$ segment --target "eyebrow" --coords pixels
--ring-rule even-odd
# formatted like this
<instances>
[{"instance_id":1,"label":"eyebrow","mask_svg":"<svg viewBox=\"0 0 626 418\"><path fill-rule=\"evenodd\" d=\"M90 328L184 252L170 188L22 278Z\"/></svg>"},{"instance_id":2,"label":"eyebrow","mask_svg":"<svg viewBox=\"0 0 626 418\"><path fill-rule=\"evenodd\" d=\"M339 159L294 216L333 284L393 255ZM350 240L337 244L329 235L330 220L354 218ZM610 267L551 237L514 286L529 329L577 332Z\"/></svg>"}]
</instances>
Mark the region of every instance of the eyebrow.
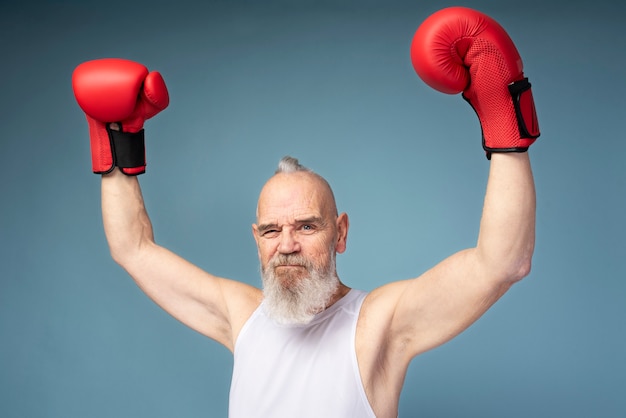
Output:
<instances>
[{"instance_id":1,"label":"eyebrow","mask_svg":"<svg viewBox=\"0 0 626 418\"><path fill-rule=\"evenodd\" d=\"M308 217L300 219L296 219L295 222L297 224L317 224L324 225L325 223L324 219L322 217L316 216L310 216L312 217Z\"/></svg>"},{"instance_id":2,"label":"eyebrow","mask_svg":"<svg viewBox=\"0 0 626 418\"><path fill-rule=\"evenodd\" d=\"M309 224L307 223L315 224L326 225L322 217L314 216L310 216L312 217L307 217L295 220L294 224ZM261 224L257 227L259 232L264 232L268 230L280 228L277 223L269 223L267 224Z\"/></svg>"}]
</instances>

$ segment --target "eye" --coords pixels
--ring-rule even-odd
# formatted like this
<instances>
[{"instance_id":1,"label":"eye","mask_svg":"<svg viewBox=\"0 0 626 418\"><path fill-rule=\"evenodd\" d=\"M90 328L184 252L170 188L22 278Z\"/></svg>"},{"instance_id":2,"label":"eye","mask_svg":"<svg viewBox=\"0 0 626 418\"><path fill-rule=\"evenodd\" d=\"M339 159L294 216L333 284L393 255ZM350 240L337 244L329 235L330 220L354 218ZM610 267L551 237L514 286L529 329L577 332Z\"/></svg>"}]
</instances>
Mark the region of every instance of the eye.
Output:
<instances>
[{"instance_id":1,"label":"eye","mask_svg":"<svg viewBox=\"0 0 626 418\"><path fill-rule=\"evenodd\" d=\"M274 238L277 236L278 236L279 231L276 229L269 229L264 231L263 231L261 235L264 238Z\"/></svg>"}]
</instances>

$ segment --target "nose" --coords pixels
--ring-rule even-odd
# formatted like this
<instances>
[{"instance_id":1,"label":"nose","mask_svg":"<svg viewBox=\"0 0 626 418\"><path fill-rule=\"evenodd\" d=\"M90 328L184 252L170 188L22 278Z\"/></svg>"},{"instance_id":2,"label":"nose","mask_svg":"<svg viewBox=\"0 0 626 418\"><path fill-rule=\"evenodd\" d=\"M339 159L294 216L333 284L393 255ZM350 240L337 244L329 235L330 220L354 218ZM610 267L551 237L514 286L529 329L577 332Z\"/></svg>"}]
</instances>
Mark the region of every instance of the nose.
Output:
<instances>
[{"instance_id":1,"label":"nose","mask_svg":"<svg viewBox=\"0 0 626 418\"><path fill-rule=\"evenodd\" d=\"M296 253L300 251L300 243L296 238L295 233L296 232L284 229L281 233L278 246L277 251L282 254L291 254Z\"/></svg>"}]
</instances>

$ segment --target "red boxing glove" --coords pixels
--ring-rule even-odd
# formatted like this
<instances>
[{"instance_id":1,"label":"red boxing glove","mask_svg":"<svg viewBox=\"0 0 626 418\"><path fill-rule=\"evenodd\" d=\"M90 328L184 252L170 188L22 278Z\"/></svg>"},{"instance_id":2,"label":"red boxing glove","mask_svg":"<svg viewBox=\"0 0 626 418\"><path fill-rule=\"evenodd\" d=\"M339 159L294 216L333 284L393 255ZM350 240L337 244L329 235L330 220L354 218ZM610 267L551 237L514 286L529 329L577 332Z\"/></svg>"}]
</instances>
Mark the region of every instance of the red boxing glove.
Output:
<instances>
[{"instance_id":1,"label":"red boxing glove","mask_svg":"<svg viewBox=\"0 0 626 418\"><path fill-rule=\"evenodd\" d=\"M522 61L514 44L504 29L494 20L488 16L472 9L461 7L451 7L438 11L427 18L417 30L411 43L411 58L415 70L425 83L439 91L450 94L462 93L463 98L468 101L477 114L481 125L484 148L489 159L492 152L525 152L540 134L530 82L524 77Z\"/></svg>"},{"instance_id":2,"label":"red boxing glove","mask_svg":"<svg viewBox=\"0 0 626 418\"><path fill-rule=\"evenodd\" d=\"M85 113L89 127L93 172L97 174L110 173L116 165L126 175L136 175L144 173L146 164L143 126L145 121L167 107L169 103L169 96L164 80L158 72L149 72L145 66L132 61L120 59L99 59L80 64L74 71L72 79L74 94L79 105ZM119 131L110 127L114 122L118 125Z\"/></svg>"}]
</instances>

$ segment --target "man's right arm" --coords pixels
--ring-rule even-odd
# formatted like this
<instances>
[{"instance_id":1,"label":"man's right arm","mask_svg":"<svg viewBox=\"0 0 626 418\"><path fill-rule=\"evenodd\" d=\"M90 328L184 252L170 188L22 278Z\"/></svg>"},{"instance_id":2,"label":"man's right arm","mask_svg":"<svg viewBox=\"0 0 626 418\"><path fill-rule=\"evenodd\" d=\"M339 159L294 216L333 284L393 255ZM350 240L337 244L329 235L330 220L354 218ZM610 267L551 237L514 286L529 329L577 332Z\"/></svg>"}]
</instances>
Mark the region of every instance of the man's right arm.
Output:
<instances>
[{"instance_id":1,"label":"man's right arm","mask_svg":"<svg viewBox=\"0 0 626 418\"><path fill-rule=\"evenodd\" d=\"M147 213L137 177L124 175L119 169L115 169L110 173L102 176L102 210L105 233L113 259L128 272L142 290L156 303L175 318L195 330L221 343L232 351L238 332L260 301L260 291L252 286L211 275L168 250L155 243L151 222Z\"/></svg>"},{"instance_id":2,"label":"man's right arm","mask_svg":"<svg viewBox=\"0 0 626 418\"><path fill-rule=\"evenodd\" d=\"M142 290L159 305L174 317L199 332L216 340L232 350L241 326L260 302L260 291L250 286L213 276L195 266L155 243L150 220L146 212L137 176L145 172L144 122L166 108L169 103L169 93L160 73L148 70L144 65L124 59L106 58L82 63L75 70L72 77L72 85L77 102L86 115L89 129L93 172L102 175L102 204L105 231L114 260L127 270Z\"/></svg>"}]
</instances>

